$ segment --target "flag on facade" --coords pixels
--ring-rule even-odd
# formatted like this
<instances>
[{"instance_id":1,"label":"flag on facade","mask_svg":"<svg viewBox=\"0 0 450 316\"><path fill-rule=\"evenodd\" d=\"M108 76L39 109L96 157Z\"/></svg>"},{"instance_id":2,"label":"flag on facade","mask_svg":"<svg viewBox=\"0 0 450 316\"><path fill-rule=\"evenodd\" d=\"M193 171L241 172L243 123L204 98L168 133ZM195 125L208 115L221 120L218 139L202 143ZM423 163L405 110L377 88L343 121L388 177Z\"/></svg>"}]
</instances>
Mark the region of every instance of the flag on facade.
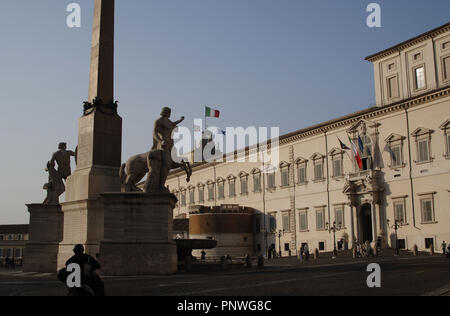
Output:
<instances>
[{"instance_id":1,"label":"flag on facade","mask_svg":"<svg viewBox=\"0 0 450 316\"><path fill-rule=\"evenodd\" d=\"M361 170L363 167L363 165L362 160L356 145L354 143L350 138L348 135L348 137L352 148L353 154L358 165Z\"/></svg>"},{"instance_id":2,"label":"flag on facade","mask_svg":"<svg viewBox=\"0 0 450 316\"><path fill-rule=\"evenodd\" d=\"M338 137L338 140L340 144L341 149L344 150L350 150L350 148L348 148Z\"/></svg>"},{"instance_id":3,"label":"flag on facade","mask_svg":"<svg viewBox=\"0 0 450 316\"><path fill-rule=\"evenodd\" d=\"M213 109L209 107L205 107L205 115L206 117L210 117L219 118L220 116L220 111Z\"/></svg>"},{"instance_id":4,"label":"flag on facade","mask_svg":"<svg viewBox=\"0 0 450 316\"><path fill-rule=\"evenodd\" d=\"M360 151L363 152L364 150L364 145L362 140L359 134L358 137L358 143Z\"/></svg>"}]
</instances>

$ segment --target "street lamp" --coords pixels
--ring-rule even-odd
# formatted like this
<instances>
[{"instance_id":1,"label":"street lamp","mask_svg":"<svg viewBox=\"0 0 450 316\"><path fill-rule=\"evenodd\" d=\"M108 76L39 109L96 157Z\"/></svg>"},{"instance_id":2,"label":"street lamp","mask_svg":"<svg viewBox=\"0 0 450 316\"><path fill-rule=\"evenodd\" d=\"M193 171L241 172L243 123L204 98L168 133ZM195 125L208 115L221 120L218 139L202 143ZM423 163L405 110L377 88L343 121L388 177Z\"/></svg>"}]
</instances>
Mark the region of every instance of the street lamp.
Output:
<instances>
[{"instance_id":1,"label":"street lamp","mask_svg":"<svg viewBox=\"0 0 450 316\"><path fill-rule=\"evenodd\" d=\"M390 221L388 218L387 221L388 227L393 228L395 232L395 255L397 256L399 255L399 251L398 234L398 229L403 226L403 223L400 221L396 219L395 218L394 225L390 226L389 225Z\"/></svg>"},{"instance_id":2,"label":"street lamp","mask_svg":"<svg viewBox=\"0 0 450 316\"><path fill-rule=\"evenodd\" d=\"M278 232L279 244L279 257L282 257L281 242L281 238L283 234L283 230L279 230Z\"/></svg>"},{"instance_id":3,"label":"street lamp","mask_svg":"<svg viewBox=\"0 0 450 316\"><path fill-rule=\"evenodd\" d=\"M329 223L327 221L326 226L326 227L329 231L333 231L334 241L333 258L335 258L337 257L337 253L336 236L336 231L340 231L341 229L341 223L339 223L339 228L336 227L336 223L334 220L333 225L330 229L329 227Z\"/></svg>"}]
</instances>

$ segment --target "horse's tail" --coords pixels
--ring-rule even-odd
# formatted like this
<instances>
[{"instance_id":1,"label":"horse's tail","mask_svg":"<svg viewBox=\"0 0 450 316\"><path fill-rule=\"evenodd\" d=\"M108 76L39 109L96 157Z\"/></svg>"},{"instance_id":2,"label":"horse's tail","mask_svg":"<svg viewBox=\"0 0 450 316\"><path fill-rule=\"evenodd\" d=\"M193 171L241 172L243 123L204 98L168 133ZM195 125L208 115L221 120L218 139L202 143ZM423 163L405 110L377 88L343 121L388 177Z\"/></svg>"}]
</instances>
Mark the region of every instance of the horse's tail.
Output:
<instances>
[{"instance_id":1,"label":"horse's tail","mask_svg":"<svg viewBox=\"0 0 450 316\"><path fill-rule=\"evenodd\" d=\"M125 183L126 177L127 176L125 171L126 167L126 163L122 164L120 168L119 175L120 181L122 185Z\"/></svg>"}]
</instances>

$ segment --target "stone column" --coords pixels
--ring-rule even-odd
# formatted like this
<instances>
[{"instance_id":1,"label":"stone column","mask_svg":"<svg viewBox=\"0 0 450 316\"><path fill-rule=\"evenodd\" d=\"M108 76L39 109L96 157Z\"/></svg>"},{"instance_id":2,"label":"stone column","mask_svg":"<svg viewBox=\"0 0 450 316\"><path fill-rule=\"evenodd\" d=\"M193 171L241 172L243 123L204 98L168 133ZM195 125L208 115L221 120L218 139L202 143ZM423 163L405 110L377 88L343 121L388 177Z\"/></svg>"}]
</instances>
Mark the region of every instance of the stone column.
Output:
<instances>
[{"instance_id":1,"label":"stone column","mask_svg":"<svg viewBox=\"0 0 450 316\"><path fill-rule=\"evenodd\" d=\"M355 236L354 229L355 231L354 222L354 206L352 205L351 204L349 208L350 210L350 217L349 215L350 221L350 228L349 245L349 249L352 249L354 245L355 241Z\"/></svg>"},{"instance_id":2,"label":"stone column","mask_svg":"<svg viewBox=\"0 0 450 316\"><path fill-rule=\"evenodd\" d=\"M374 201L371 205L371 211L372 225L372 229L373 241L376 241L377 237L377 217L376 213L377 209L376 204Z\"/></svg>"},{"instance_id":3,"label":"stone column","mask_svg":"<svg viewBox=\"0 0 450 316\"><path fill-rule=\"evenodd\" d=\"M29 240L26 244L24 254L23 272L54 273L57 271L57 263L58 247L59 243L62 239L63 221L63 215L60 205L31 204L27 205L30 216Z\"/></svg>"}]
</instances>

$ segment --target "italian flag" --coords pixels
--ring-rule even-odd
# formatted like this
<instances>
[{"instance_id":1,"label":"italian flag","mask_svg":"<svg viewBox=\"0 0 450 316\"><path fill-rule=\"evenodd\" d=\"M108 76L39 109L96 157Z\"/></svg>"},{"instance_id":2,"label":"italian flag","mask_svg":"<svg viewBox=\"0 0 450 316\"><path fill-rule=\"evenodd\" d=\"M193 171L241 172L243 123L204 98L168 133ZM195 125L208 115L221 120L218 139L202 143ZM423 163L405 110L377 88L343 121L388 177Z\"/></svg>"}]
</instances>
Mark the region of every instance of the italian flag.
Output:
<instances>
[{"instance_id":1,"label":"italian flag","mask_svg":"<svg viewBox=\"0 0 450 316\"><path fill-rule=\"evenodd\" d=\"M356 161L360 169L360 171L363 167L362 160L356 145L354 143L350 138L348 135L349 140L351 144L352 150Z\"/></svg>"},{"instance_id":2,"label":"italian flag","mask_svg":"<svg viewBox=\"0 0 450 316\"><path fill-rule=\"evenodd\" d=\"M220 116L220 111L216 110L213 109L209 107L205 107L205 115L206 117L210 117L219 118Z\"/></svg>"}]
</instances>

